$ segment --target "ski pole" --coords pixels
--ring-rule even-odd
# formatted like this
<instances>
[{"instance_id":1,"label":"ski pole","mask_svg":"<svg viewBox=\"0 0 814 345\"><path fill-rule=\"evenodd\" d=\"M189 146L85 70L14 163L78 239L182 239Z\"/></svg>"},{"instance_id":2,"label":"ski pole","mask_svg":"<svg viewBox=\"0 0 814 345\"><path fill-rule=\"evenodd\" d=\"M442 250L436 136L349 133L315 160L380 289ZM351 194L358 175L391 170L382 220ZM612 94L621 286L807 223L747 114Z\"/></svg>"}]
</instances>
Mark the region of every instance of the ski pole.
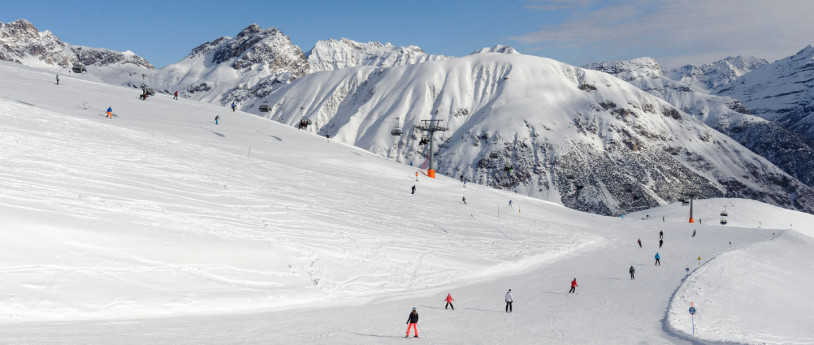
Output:
<instances>
[{"instance_id":1,"label":"ski pole","mask_svg":"<svg viewBox=\"0 0 814 345\"><path fill-rule=\"evenodd\" d=\"M427 339L428 339L428 338L425 333L421 327L418 327L417 323L416 325L424 338Z\"/></svg>"}]
</instances>

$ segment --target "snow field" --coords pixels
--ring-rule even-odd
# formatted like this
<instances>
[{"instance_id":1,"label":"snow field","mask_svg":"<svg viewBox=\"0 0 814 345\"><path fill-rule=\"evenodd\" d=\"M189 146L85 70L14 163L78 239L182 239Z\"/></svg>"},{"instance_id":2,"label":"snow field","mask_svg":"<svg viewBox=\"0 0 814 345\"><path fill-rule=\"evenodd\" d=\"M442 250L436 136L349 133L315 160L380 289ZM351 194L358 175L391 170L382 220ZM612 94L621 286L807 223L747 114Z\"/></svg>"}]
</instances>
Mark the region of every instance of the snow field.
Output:
<instances>
[{"instance_id":1,"label":"snow field","mask_svg":"<svg viewBox=\"0 0 814 345\"><path fill-rule=\"evenodd\" d=\"M726 274L744 269L743 263L792 249L791 253L809 252L810 240L790 241L785 222L809 228L812 217L747 200L706 200L696 203L696 218L705 218L704 224L686 224L686 208L674 204L616 219L581 213L554 204L469 183L464 189L456 179L415 177L413 168L267 120L215 106L161 96L139 102L138 91L64 77L58 87L52 83L53 74L0 63L0 271L0 344L255 344L386 344L403 342L404 322L412 306L419 308L422 342L433 344L679 344L706 341L712 337L690 339L672 315L683 311L684 290L715 302L714 306L698 305L705 328L718 322L733 328L720 331L726 341L747 341L732 334L762 313L745 302L751 292L724 290L740 286L759 287L766 274L734 276L738 280L715 291L704 270L732 254L737 260L719 262ZM804 343L811 338L801 326L790 331L779 324L754 336L768 343ZM801 264L782 276L803 291L812 281L798 278L807 268ZM714 309L730 300L744 309L716 321ZM717 225L718 207L729 202L730 226ZM503 295L509 287L515 295L514 313L504 313ZM790 309L778 319L810 319L803 309ZM455 312L442 309L447 291L455 298ZM696 256L702 256L702 268L687 278L684 267L697 267ZM579 280L578 294L566 294L572 278ZM117 115L111 120L101 116L109 104ZM665 231L665 246L657 249L658 230ZM767 303L775 302L777 295L758 294ZM662 255L662 266L653 266L655 251ZM629 280L629 265L636 266L636 280ZM214 115L221 115L222 125L213 125ZM790 265L778 255L776 266ZM771 261L761 271L777 268Z\"/></svg>"}]
</instances>

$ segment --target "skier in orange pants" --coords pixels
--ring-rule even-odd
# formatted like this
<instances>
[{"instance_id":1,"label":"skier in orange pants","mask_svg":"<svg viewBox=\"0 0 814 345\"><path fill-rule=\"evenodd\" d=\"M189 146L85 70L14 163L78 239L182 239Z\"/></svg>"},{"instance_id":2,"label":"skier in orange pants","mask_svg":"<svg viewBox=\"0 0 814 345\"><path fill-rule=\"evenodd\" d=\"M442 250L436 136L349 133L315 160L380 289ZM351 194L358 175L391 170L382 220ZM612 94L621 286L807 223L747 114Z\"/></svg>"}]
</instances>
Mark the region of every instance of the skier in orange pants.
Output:
<instances>
[{"instance_id":1,"label":"skier in orange pants","mask_svg":"<svg viewBox=\"0 0 814 345\"><path fill-rule=\"evenodd\" d=\"M112 119L112 107L109 107L107 110L107 117L111 119Z\"/></svg>"},{"instance_id":2,"label":"skier in orange pants","mask_svg":"<svg viewBox=\"0 0 814 345\"><path fill-rule=\"evenodd\" d=\"M409 332L411 328L413 329L414 333L414 337L418 338L417 324L418 320L418 315L415 307L413 307L412 311L408 318L407 323L409 324L408 327L407 332L405 337L409 337Z\"/></svg>"}]
</instances>

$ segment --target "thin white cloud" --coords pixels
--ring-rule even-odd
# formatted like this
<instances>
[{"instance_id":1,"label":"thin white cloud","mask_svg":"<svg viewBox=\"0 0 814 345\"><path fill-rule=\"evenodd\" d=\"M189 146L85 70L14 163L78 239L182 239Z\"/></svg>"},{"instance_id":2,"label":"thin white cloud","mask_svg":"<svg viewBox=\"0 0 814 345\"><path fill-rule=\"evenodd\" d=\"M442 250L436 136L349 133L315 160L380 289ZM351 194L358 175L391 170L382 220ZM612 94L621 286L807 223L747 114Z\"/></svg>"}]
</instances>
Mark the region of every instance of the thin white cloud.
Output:
<instances>
[{"instance_id":1,"label":"thin white cloud","mask_svg":"<svg viewBox=\"0 0 814 345\"><path fill-rule=\"evenodd\" d=\"M784 57L814 42L814 28L811 17L814 12L814 1L780 0L705 0L634 0L622 2L610 1L592 3L593 6L568 6L569 18L560 24L542 27L540 30L511 38L521 44L529 45L524 50L533 51L538 48L548 52L559 50L577 49L582 52L595 52L595 60L609 60L629 58L632 53L642 56L665 57L676 63L684 56L688 63L707 62L730 55L744 55L753 54L771 60ZM534 1L527 7L539 10L565 4L561 1ZM695 61L700 58L709 59L713 56L712 60Z\"/></svg>"},{"instance_id":2,"label":"thin white cloud","mask_svg":"<svg viewBox=\"0 0 814 345\"><path fill-rule=\"evenodd\" d=\"M576 7L581 7L583 8L589 6L598 0L532 0L524 7L545 11L549 11L558 10Z\"/></svg>"}]
</instances>

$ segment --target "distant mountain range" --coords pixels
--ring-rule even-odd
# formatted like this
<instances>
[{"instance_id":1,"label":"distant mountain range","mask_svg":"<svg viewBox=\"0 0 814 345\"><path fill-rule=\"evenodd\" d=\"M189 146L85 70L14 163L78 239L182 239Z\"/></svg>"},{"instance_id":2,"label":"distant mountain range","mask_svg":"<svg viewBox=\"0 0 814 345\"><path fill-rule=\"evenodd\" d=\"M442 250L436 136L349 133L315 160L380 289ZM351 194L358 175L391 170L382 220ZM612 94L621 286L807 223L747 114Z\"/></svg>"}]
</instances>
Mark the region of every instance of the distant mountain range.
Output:
<instances>
[{"instance_id":1,"label":"distant mountain range","mask_svg":"<svg viewBox=\"0 0 814 345\"><path fill-rule=\"evenodd\" d=\"M572 208L603 214L618 214L668 203L689 195L700 197L744 197L814 213L814 165L810 124L811 46L789 58L771 64L757 58L731 57L706 65L681 67L665 73L656 61L648 58L588 65L586 70L548 59L523 55L507 45L483 48L466 57L431 56L416 46L401 47L375 42L361 43L347 39L319 41L306 53L278 29L249 25L233 38L224 36L197 46L186 58L158 70L133 53L75 46L62 42L48 31L40 32L25 20L0 25L0 59L59 71L77 62L97 67L86 77L136 87L143 81L165 94L178 90L184 97L222 105L235 102L240 108L296 127L303 117L312 122L305 130L333 138L406 163L426 166L427 147L420 144L423 134L414 127L424 119L440 119L449 130L436 135L438 173L558 202ZM260 103L271 107L270 113L259 113ZM403 136L391 136L393 127L403 131Z\"/></svg>"}]
</instances>

